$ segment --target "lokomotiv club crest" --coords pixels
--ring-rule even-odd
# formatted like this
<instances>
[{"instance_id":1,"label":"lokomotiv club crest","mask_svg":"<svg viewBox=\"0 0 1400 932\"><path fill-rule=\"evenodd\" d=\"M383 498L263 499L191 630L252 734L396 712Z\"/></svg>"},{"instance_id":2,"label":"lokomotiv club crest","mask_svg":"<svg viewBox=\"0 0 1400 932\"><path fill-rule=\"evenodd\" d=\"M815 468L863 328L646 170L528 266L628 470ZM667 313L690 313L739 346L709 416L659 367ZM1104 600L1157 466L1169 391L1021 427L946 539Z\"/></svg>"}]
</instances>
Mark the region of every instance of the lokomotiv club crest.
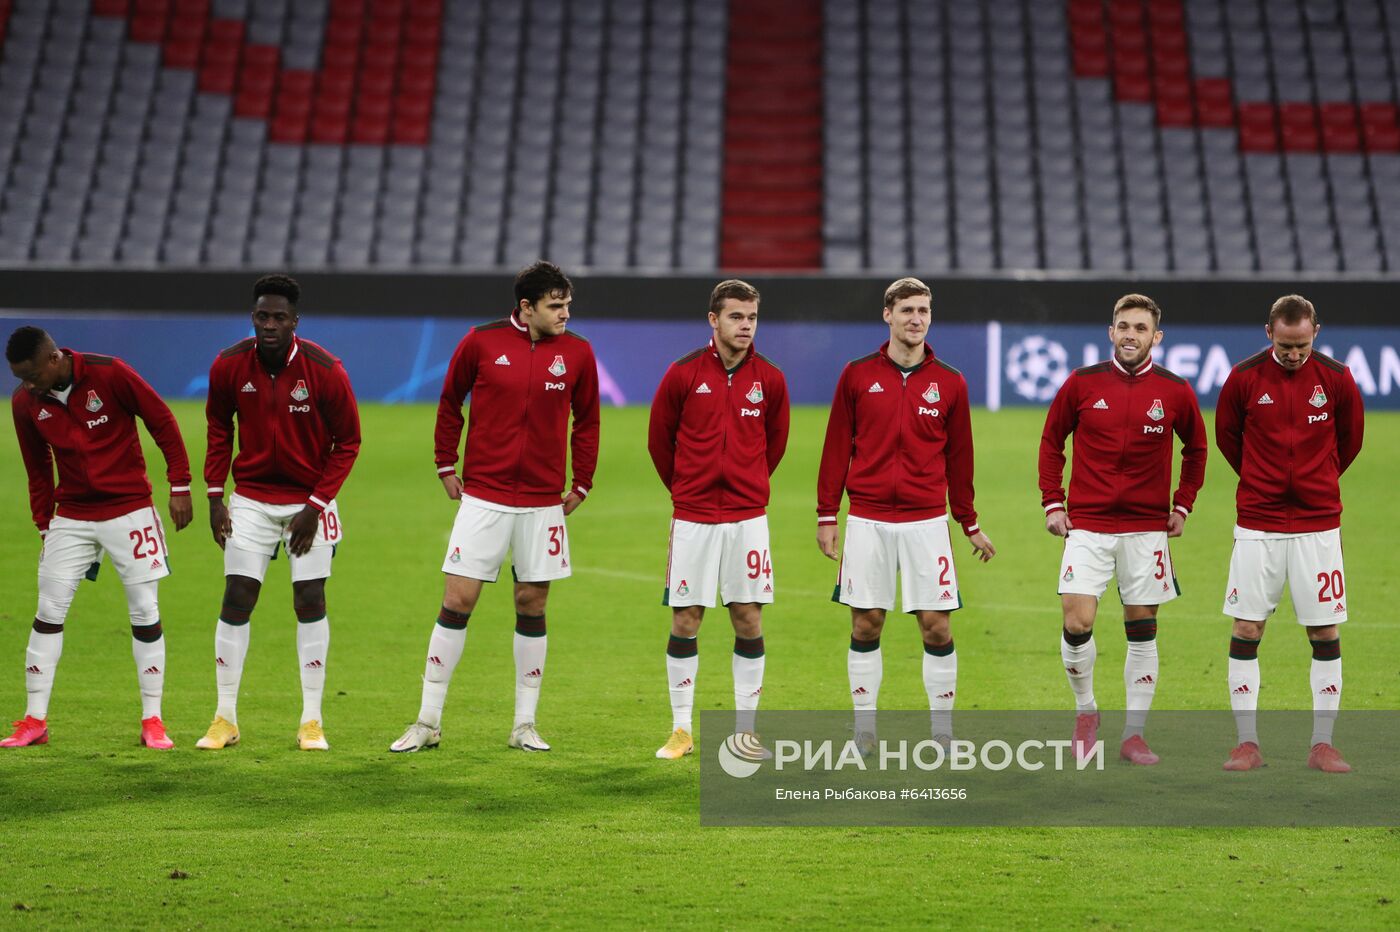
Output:
<instances>
[{"instance_id":1,"label":"lokomotiv club crest","mask_svg":"<svg viewBox=\"0 0 1400 932\"><path fill-rule=\"evenodd\" d=\"M85 406L87 410L94 413L100 410L103 406L103 402L93 389L88 391Z\"/></svg>"},{"instance_id":2,"label":"lokomotiv club crest","mask_svg":"<svg viewBox=\"0 0 1400 932\"><path fill-rule=\"evenodd\" d=\"M761 402L764 397L760 381L755 381L745 397L751 404L757 404Z\"/></svg>"},{"instance_id":3,"label":"lokomotiv club crest","mask_svg":"<svg viewBox=\"0 0 1400 932\"><path fill-rule=\"evenodd\" d=\"M293 399L298 402L304 402L309 396L309 392L304 381L299 379L290 394Z\"/></svg>"},{"instance_id":4,"label":"lokomotiv club crest","mask_svg":"<svg viewBox=\"0 0 1400 932\"><path fill-rule=\"evenodd\" d=\"M562 355L555 355L554 359L548 369L551 375L557 378L563 376L566 372L566 366L564 361Z\"/></svg>"},{"instance_id":5,"label":"lokomotiv club crest","mask_svg":"<svg viewBox=\"0 0 1400 932\"><path fill-rule=\"evenodd\" d=\"M942 399L939 391L938 383L932 381L922 395L922 397L927 403L931 404L939 402Z\"/></svg>"}]
</instances>

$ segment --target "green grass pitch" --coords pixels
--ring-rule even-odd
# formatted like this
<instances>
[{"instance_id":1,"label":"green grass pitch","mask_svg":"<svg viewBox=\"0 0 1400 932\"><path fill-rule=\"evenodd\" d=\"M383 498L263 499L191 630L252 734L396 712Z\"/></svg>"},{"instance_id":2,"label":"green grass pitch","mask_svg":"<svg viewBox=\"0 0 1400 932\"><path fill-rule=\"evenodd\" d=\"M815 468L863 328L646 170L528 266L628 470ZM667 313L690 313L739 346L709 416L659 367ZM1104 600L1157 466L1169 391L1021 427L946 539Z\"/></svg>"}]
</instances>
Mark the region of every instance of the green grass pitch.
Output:
<instances>
[{"instance_id":1,"label":"green grass pitch","mask_svg":"<svg viewBox=\"0 0 1400 932\"><path fill-rule=\"evenodd\" d=\"M539 719L554 752L535 756L506 749L513 699L509 586L487 587L449 696L441 750L398 758L385 750L416 713L424 652L442 590L438 570L453 511L433 474L430 406L364 407L364 452L340 500L347 533L328 590L332 635L326 705L329 755L294 750L300 699L286 563L274 563L256 615L240 705L243 746L216 754L193 750L215 707L211 636L222 592L221 563L200 501L192 527L172 539L174 574L160 589L169 654L164 716L178 747L166 755L136 746L138 707L124 599L111 567L78 591L51 709L51 745L0 754L0 925L23 927L439 926L444 924L662 927L815 926L1394 927L1400 920L1400 829L700 829L696 761L660 762L651 757L670 727L663 659L669 612L659 605L670 506L645 454L645 409L606 410L595 494L570 520L575 577L556 585L549 609L550 654ZM958 550L966 608L954 616L962 708L1069 708L1058 652L1057 543L1043 531L1034 471L1042 411L976 413L978 509L999 556L983 567ZM794 410L791 448L774 481L772 524L777 601L764 619L769 651L764 703L768 709L848 708L845 663L848 615L829 601L834 568L814 546L814 484L825 410ZM1400 629L1395 625L1394 464L1400 461L1400 414L1372 414L1364 454L1343 481L1351 621L1345 626L1346 708L1400 708ZM1160 708L1223 708L1227 624L1218 612L1229 552L1234 480L1221 458L1212 455L1203 496L1174 552L1184 597L1162 611ZM23 474L12 432L0 430L0 712L24 714L22 663L33 607L38 539L29 522ZM1263 644L1265 708L1308 709L1307 648L1286 607ZM884 708L926 708L913 621L893 615L885 636ZM697 708L731 707L728 621L715 612L702 632ZM1099 699L1121 704L1121 616L1110 595L1100 613ZM201 406L176 404L197 472L204 448Z\"/></svg>"}]
</instances>

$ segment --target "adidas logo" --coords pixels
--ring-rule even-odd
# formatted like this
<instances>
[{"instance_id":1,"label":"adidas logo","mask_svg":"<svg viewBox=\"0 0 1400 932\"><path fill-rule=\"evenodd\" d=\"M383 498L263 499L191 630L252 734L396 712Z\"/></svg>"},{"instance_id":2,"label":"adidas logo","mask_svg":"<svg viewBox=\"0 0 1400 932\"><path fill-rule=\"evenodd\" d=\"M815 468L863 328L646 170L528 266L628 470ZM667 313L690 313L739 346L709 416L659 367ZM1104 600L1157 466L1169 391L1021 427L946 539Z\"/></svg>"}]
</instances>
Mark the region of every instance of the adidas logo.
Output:
<instances>
[{"instance_id":1,"label":"adidas logo","mask_svg":"<svg viewBox=\"0 0 1400 932\"><path fill-rule=\"evenodd\" d=\"M26 673L38 675L42 674L42 670L36 665L32 665L26 668Z\"/></svg>"},{"instance_id":2,"label":"adidas logo","mask_svg":"<svg viewBox=\"0 0 1400 932\"><path fill-rule=\"evenodd\" d=\"M749 698L759 697L762 693L762 687L760 686L754 690L749 694Z\"/></svg>"},{"instance_id":3,"label":"adidas logo","mask_svg":"<svg viewBox=\"0 0 1400 932\"><path fill-rule=\"evenodd\" d=\"M1080 675L1080 671L1075 667L1066 667L1066 672L1070 675Z\"/></svg>"},{"instance_id":4,"label":"adidas logo","mask_svg":"<svg viewBox=\"0 0 1400 932\"><path fill-rule=\"evenodd\" d=\"M688 677L676 684L671 688L678 689L692 688L694 684L692 678Z\"/></svg>"},{"instance_id":5,"label":"adidas logo","mask_svg":"<svg viewBox=\"0 0 1400 932\"><path fill-rule=\"evenodd\" d=\"M864 686L860 686L852 691L851 695L856 696L865 696L869 694L867 690Z\"/></svg>"},{"instance_id":6,"label":"adidas logo","mask_svg":"<svg viewBox=\"0 0 1400 932\"><path fill-rule=\"evenodd\" d=\"M880 383L876 382L868 390L869 393L881 393L884 391Z\"/></svg>"},{"instance_id":7,"label":"adidas logo","mask_svg":"<svg viewBox=\"0 0 1400 932\"><path fill-rule=\"evenodd\" d=\"M429 656L427 660L428 663L440 667L444 666L443 662L436 656Z\"/></svg>"},{"instance_id":8,"label":"adidas logo","mask_svg":"<svg viewBox=\"0 0 1400 932\"><path fill-rule=\"evenodd\" d=\"M1329 684L1329 685L1318 691L1320 695L1334 696L1339 695L1339 688L1334 684Z\"/></svg>"},{"instance_id":9,"label":"adidas logo","mask_svg":"<svg viewBox=\"0 0 1400 932\"><path fill-rule=\"evenodd\" d=\"M501 354L494 362L494 364L500 366L509 366L510 362L505 354Z\"/></svg>"},{"instance_id":10,"label":"adidas logo","mask_svg":"<svg viewBox=\"0 0 1400 932\"><path fill-rule=\"evenodd\" d=\"M1104 398L1100 398L1093 406L1094 409L1107 410L1109 407Z\"/></svg>"},{"instance_id":11,"label":"adidas logo","mask_svg":"<svg viewBox=\"0 0 1400 932\"><path fill-rule=\"evenodd\" d=\"M537 679L542 678L542 671L540 668L536 668L525 674L525 678L528 679L532 678Z\"/></svg>"},{"instance_id":12,"label":"adidas logo","mask_svg":"<svg viewBox=\"0 0 1400 932\"><path fill-rule=\"evenodd\" d=\"M255 387L251 382L248 382L239 390L243 393L256 393L257 389Z\"/></svg>"},{"instance_id":13,"label":"adidas logo","mask_svg":"<svg viewBox=\"0 0 1400 932\"><path fill-rule=\"evenodd\" d=\"M695 394L708 394L712 393L710 388L708 387L707 383L702 382L700 386L696 389Z\"/></svg>"},{"instance_id":14,"label":"adidas logo","mask_svg":"<svg viewBox=\"0 0 1400 932\"><path fill-rule=\"evenodd\" d=\"M1275 403L1267 392L1258 399L1257 404L1262 405L1271 405Z\"/></svg>"},{"instance_id":15,"label":"adidas logo","mask_svg":"<svg viewBox=\"0 0 1400 932\"><path fill-rule=\"evenodd\" d=\"M1248 695L1252 693L1247 683L1241 685L1232 690L1232 695Z\"/></svg>"},{"instance_id":16,"label":"adidas logo","mask_svg":"<svg viewBox=\"0 0 1400 932\"><path fill-rule=\"evenodd\" d=\"M774 591L771 584L766 584L763 591L770 594Z\"/></svg>"},{"instance_id":17,"label":"adidas logo","mask_svg":"<svg viewBox=\"0 0 1400 932\"><path fill-rule=\"evenodd\" d=\"M304 664L304 669L317 670L323 668L322 660L316 659Z\"/></svg>"},{"instance_id":18,"label":"adidas logo","mask_svg":"<svg viewBox=\"0 0 1400 932\"><path fill-rule=\"evenodd\" d=\"M569 565L567 560L561 557L561 568L568 568Z\"/></svg>"},{"instance_id":19,"label":"adidas logo","mask_svg":"<svg viewBox=\"0 0 1400 932\"><path fill-rule=\"evenodd\" d=\"M936 698L940 700L949 700L953 699L955 695L954 691L951 690L937 696Z\"/></svg>"},{"instance_id":20,"label":"adidas logo","mask_svg":"<svg viewBox=\"0 0 1400 932\"><path fill-rule=\"evenodd\" d=\"M221 657L216 657L216 667L226 668L230 665Z\"/></svg>"},{"instance_id":21,"label":"adidas logo","mask_svg":"<svg viewBox=\"0 0 1400 932\"><path fill-rule=\"evenodd\" d=\"M940 600L948 600L952 599L952 595L950 591L946 589L942 591L940 596Z\"/></svg>"},{"instance_id":22,"label":"adidas logo","mask_svg":"<svg viewBox=\"0 0 1400 932\"><path fill-rule=\"evenodd\" d=\"M153 665L142 671L142 675L157 675L161 673L161 671L157 666Z\"/></svg>"},{"instance_id":23,"label":"adidas logo","mask_svg":"<svg viewBox=\"0 0 1400 932\"><path fill-rule=\"evenodd\" d=\"M1135 685L1139 685L1146 686L1155 684L1155 679L1151 674L1147 674L1135 680Z\"/></svg>"},{"instance_id":24,"label":"adidas logo","mask_svg":"<svg viewBox=\"0 0 1400 932\"><path fill-rule=\"evenodd\" d=\"M162 567L162 564L158 558L152 561L150 568L153 569L157 569Z\"/></svg>"},{"instance_id":25,"label":"adidas logo","mask_svg":"<svg viewBox=\"0 0 1400 932\"><path fill-rule=\"evenodd\" d=\"M48 419L52 417L51 413L46 409L42 409L37 417L37 421L42 421Z\"/></svg>"},{"instance_id":26,"label":"adidas logo","mask_svg":"<svg viewBox=\"0 0 1400 932\"><path fill-rule=\"evenodd\" d=\"M1338 602L1334 605L1333 614L1340 614L1345 613L1346 609L1345 608L1344 603Z\"/></svg>"}]
</instances>

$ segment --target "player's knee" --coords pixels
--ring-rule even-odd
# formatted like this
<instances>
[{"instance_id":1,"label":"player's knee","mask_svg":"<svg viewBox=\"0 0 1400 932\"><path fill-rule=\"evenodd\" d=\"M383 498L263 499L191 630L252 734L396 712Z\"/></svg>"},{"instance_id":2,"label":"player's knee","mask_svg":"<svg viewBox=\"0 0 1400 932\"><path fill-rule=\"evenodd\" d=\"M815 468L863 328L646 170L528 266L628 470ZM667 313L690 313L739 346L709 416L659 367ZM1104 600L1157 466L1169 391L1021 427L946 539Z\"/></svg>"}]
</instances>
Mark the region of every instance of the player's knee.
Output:
<instances>
[{"instance_id":1,"label":"player's knee","mask_svg":"<svg viewBox=\"0 0 1400 932\"><path fill-rule=\"evenodd\" d=\"M945 645L952 640L950 619L946 613L920 613L919 620L922 637L925 644L937 647Z\"/></svg>"},{"instance_id":2,"label":"player's knee","mask_svg":"<svg viewBox=\"0 0 1400 932\"><path fill-rule=\"evenodd\" d=\"M126 591L129 615L133 630L159 624L158 589L157 580L127 586Z\"/></svg>"},{"instance_id":3,"label":"player's knee","mask_svg":"<svg viewBox=\"0 0 1400 932\"><path fill-rule=\"evenodd\" d=\"M735 603L730 606L731 619L736 636L745 639L757 638L761 636L761 606L755 603Z\"/></svg>"},{"instance_id":4,"label":"player's knee","mask_svg":"<svg viewBox=\"0 0 1400 932\"><path fill-rule=\"evenodd\" d=\"M295 582L293 586L293 594L294 610L298 620L303 622L318 621L326 616L326 604L323 579Z\"/></svg>"},{"instance_id":5,"label":"player's knee","mask_svg":"<svg viewBox=\"0 0 1400 932\"><path fill-rule=\"evenodd\" d=\"M78 583L54 579L40 576L39 581L38 603L35 616L35 631L40 630L38 626L41 623L61 629L76 592ZM40 633L57 633L55 631Z\"/></svg>"},{"instance_id":6,"label":"player's knee","mask_svg":"<svg viewBox=\"0 0 1400 932\"><path fill-rule=\"evenodd\" d=\"M703 620L704 606L686 606L673 609L671 633L676 637L691 638L696 636Z\"/></svg>"},{"instance_id":7,"label":"player's knee","mask_svg":"<svg viewBox=\"0 0 1400 932\"><path fill-rule=\"evenodd\" d=\"M261 583L254 578L237 575L226 576L226 584L223 602L225 613L223 617L226 621L233 622L239 619L245 623L256 605L260 593ZM234 616L230 618L229 611Z\"/></svg>"},{"instance_id":8,"label":"player's knee","mask_svg":"<svg viewBox=\"0 0 1400 932\"><path fill-rule=\"evenodd\" d=\"M515 609L517 614L524 615L543 615L546 610L548 591L548 584L528 583L518 583L515 589Z\"/></svg>"},{"instance_id":9,"label":"player's knee","mask_svg":"<svg viewBox=\"0 0 1400 932\"><path fill-rule=\"evenodd\" d=\"M1318 626L1308 627L1307 631L1307 635L1310 641L1316 642L1321 641L1330 641L1339 639L1339 630L1337 625L1327 625L1323 626Z\"/></svg>"},{"instance_id":10,"label":"player's knee","mask_svg":"<svg viewBox=\"0 0 1400 932\"><path fill-rule=\"evenodd\" d=\"M1265 627L1265 622L1235 619L1233 625L1232 636L1252 640L1261 640Z\"/></svg>"},{"instance_id":11,"label":"player's knee","mask_svg":"<svg viewBox=\"0 0 1400 932\"><path fill-rule=\"evenodd\" d=\"M885 620L885 611L878 609L852 611L852 637L859 640L867 641L880 638Z\"/></svg>"}]
</instances>

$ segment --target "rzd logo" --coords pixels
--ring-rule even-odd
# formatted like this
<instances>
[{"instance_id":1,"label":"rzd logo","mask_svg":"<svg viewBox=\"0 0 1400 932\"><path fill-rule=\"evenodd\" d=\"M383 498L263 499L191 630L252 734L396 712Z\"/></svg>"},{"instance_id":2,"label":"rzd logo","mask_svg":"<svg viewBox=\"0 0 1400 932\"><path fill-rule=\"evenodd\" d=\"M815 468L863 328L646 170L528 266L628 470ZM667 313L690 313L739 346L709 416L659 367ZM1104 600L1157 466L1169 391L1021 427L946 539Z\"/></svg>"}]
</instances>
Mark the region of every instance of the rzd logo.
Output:
<instances>
[{"instance_id":1,"label":"rzd logo","mask_svg":"<svg viewBox=\"0 0 1400 932\"><path fill-rule=\"evenodd\" d=\"M740 417L761 417L761 409L740 408Z\"/></svg>"},{"instance_id":2,"label":"rzd logo","mask_svg":"<svg viewBox=\"0 0 1400 932\"><path fill-rule=\"evenodd\" d=\"M1143 425L1143 434L1163 434L1165 430L1165 425Z\"/></svg>"},{"instance_id":3,"label":"rzd logo","mask_svg":"<svg viewBox=\"0 0 1400 932\"><path fill-rule=\"evenodd\" d=\"M1329 413L1325 412L1318 415L1309 415L1307 418L1308 423L1311 424L1319 422L1327 421L1329 417Z\"/></svg>"},{"instance_id":4,"label":"rzd logo","mask_svg":"<svg viewBox=\"0 0 1400 932\"><path fill-rule=\"evenodd\" d=\"M555 390L560 391L564 391L566 386L564 382L550 382L546 381L544 384L545 391Z\"/></svg>"},{"instance_id":5,"label":"rzd logo","mask_svg":"<svg viewBox=\"0 0 1400 932\"><path fill-rule=\"evenodd\" d=\"M917 408L919 416L927 415L935 418L939 417L939 410L935 408L927 408L920 406Z\"/></svg>"},{"instance_id":6,"label":"rzd logo","mask_svg":"<svg viewBox=\"0 0 1400 932\"><path fill-rule=\"evenodd\" d=\"M109 419L108 415L103 415L95 419L86 421L86 426L91 429L102 424L108 423Z\"/></svg>"},{"instance_id":7,"label":"rzd logo","mask_svg":"<svg viewBox=\"0 0 1400 932\"><path fill-rule=\"evenodd\" d=\"M311 411L311 407L308 403L307 405L289 405L288 409L290 413L308 413Z\"/></svg>"}]
</instances>

